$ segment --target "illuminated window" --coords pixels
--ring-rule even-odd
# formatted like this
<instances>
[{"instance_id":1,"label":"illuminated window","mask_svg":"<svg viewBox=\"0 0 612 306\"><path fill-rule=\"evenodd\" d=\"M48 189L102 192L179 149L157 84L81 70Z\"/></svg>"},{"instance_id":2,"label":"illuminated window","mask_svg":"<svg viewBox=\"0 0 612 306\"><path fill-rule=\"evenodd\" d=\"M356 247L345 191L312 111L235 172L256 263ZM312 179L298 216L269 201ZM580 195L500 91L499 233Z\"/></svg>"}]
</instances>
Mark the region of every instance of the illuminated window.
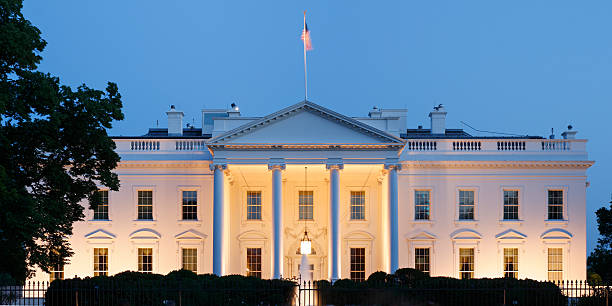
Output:
<instances>
[{"instance_id":1,"label":"illuminated window","mask_svg":"<svg viewBox=\"0 0 612 306\"><path fill-rule=\"evenodd\" d=\"M354 220L364 220L365 218L365 191L351 191L350 195L351 219Z\"/></svg>"},{"instance_id":2,"label":"illuminated window","mask_svg":"<svg viewBox=\"0 0 612 306\"><path fill-rule=\"evenodd\" d=\"M313 218L313 191L299 191L299 219L302 220L312 220Z\"/></svg>"},{"instance_id":3,"label":"illuminated window","mask_svg":"<svg viewBox=\"0 0 612 306\"><path fill-rule=\"evenodd\" d=\"M109 209L108 190L99 190L98 193L100 196L100 202L94 210L94 214L93 219L96 220L108 220L109 218Z\"/></svg>"},{"instance_id":4,"label":"illuminated window","mask_svg":"<svg viewBox=\"0 0 612 306\"><path fill-rule=\"evenodd\" d=\"M197 220L197 191L182 191L182 220Z\"/></svg>"},{"instance_id":5,"label":"illuminated window","mask_svg":"<svg viewBox=\"0 0 612 306\"><path fill-rule=\"evenodd\" d=\"M310 280L313 280L314 278L314 264L310 264L309 266L308 264L308 270L307 270L310 276ZM301 276L301 264L298 264L298 270Z\"/></svg>"},{"instance_id":6,"label":"illuminated window","mask_svg":"<svg viewBox=\"0 0 612 306\"><path fill-rule=\"evenodd\" d=\"M518 248L504 248L504 277L514 278L518 278Z\"/></svg>"},{"instance_id":7,"label":"illuminated window","mask_svg":"<svg viewBox=\"0 0 612 306\"><path fill-rule=\"evenodd\" d=\"M474 191L470 190L459 190L459 220L474 220Z\"/></svg>"},{"instance_id":8,"label":"illuminated window","mask_svg":"<svg viewBox=\"0 0 612 306\"><path fill-rule=\"evenodd\" d=\"M414 256L415 262L415 269L423 272L429 275L430 273L430 249L428 248L415 248L415 258Z\"/></svg>"},{"instance_id":9,"label":"illuminated window","mask_svg":"<svg viewBox=\"0 0 612 306\"><path fill-rule=\"evenodd\" d=\"M262 208L261 203L261 191L247 191L247 220L261 220L261 212Z\"/></svg>"},{"instance_id":10,"label":"illuminated window","mask_svg":"<svg viewBox=\"0 0 612 306\"><path fill-rule=\"evenodd\" d=\"M64 264L56 264L58 265L54 265L50 270L49 277L49 281L51 282L57 279L62 280L64 279Z\"/></svg>"},{"instance_id":11,"label":"illuminated window","mask_svg":"<svg viewBox=\"0 0 612 306\"><path fill-rule=\"evenodd\" d=\"M474 248L459 248L459 270L461 279L470 279L474 277Z\"/></svg>"},{"instance_id":12,"label":"illuminated window","mask_svg":"<svg viewBox=\"0 0 612 306\"><path fill-rule=\"evenodd\" d=\"M515 190L504 190L503 195L504 207L503 216L504 220L519 220L519 191Z\"/></svg>"},{"instance_id":13,"label":"illuminated window","mask_svg":"<svg viewBox=\"0 0 612 306\"><path fill-rule=\"evenodd\" d=\"M365 281L365 248L350 248L350 278L355 281Z\"/></svg>"},{"instance_id":14,"label":"illuminated window","mask_svg":"<svg viewBox=\"0 0 612 306\"><path fill-rule=\"evenodd\" d=\"M182 269L190 271L197 273L197 249L195 248L183 248L182 251Z\"/></svg>"},{"instance_id":15,"label":"illuminated window","mask_svg":"<svg viewBox=\"0 0 612 306\"><path fill-rule=\"evenodd\" d=\"M138 251L138 272L151 273L152 273L153 269L153 249L151 248L139 248Z\"/></svg>"},{"instance_id":16,"label":"illuminated window","mask_svg":"<svg viewBox=\"0 0 612 306\"><path fill-rule=\"evenodd\" d=\"M548 220L563 220L563 190L548 190Z\"/></svg>"},{"instance_id":17,"label":"illuminated window","mask_svg":"<svg viewBox=\"0 0 612 306\"><path fill-rule=\"evenodd\" d=\"M415 193L415 220L430 220L430 191L418 190Z\"/></svg>"},{"instance_id":18,"label":"illuminated window","mask_svg":"<svg viewBox=\"0 0 612 306\"><path fill-rule=\"evenodd\" d=\"M153 191L138 191L138 220L153 220Z\"/></svg>"},{"instance_id":19,"label":"illuminated window","mask_svg":"<svg viewBox=\"0 0 612 306\"><path fill-rule=\"evenodd\" d=\"M108 248L94 248L94 266L93 268L94 272L94 276L107 276L108 274Z\"/></svg>"},{"instance_id":20,"label":"illuminated window","mask_svg":"<svg viewBox=\"0 0 612 306\"><path fill-rule=\"evenodd\" d=\"M261 248L247 248L247 276L251 276L259 278L263 277L262 276L262 267Z\"/></svg>"},{"instance_id":21,"label":"illuminated window","mask_svg":"<svg viewBox=\"0 0 612 306\"><path fill-rule=\"evenodd\" d=\"M553 281L561 281L563 278L563 257L562 253L563 249L561 248L548 248L548 280Z\"/></svg>"}]
</instances>

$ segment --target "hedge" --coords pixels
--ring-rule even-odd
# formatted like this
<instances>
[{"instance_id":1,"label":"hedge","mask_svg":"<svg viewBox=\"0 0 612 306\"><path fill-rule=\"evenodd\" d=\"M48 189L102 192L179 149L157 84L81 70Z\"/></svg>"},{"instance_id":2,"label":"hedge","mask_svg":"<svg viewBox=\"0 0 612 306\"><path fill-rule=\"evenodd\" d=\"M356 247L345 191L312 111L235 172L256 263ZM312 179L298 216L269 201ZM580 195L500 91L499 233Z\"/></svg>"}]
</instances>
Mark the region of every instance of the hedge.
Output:
<instances>
[{"instance_id":1,"label":"hedge","mask_svg":"<svg viewBox=\"0 0 612 306\"><path fill-rule=\"evenodd\" d=\"M220 277L211 274L199 275L189 271L181 270L172 272L167 275L141 273L137 272L123 272L109 277L103 276L81 279L56 280L51 283L45 298L45 305L180 305L282 305L291 304L295 291L296 283L285 280L268 280L238 275L232 275Z\"/></svg>"}]
</instances>

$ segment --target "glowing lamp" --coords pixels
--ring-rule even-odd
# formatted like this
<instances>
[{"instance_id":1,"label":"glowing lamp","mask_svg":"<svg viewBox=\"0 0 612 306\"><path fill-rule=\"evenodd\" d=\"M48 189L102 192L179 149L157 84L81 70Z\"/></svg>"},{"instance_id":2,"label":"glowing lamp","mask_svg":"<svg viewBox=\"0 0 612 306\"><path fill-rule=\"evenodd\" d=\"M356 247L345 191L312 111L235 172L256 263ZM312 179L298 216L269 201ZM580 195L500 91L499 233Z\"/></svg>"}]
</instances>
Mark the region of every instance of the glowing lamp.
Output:
<instances>
[{"instance_id":1,"label":"glowing lamp","mask_svg":"<svg viewBox=\"0 0 612 306\"><path fill-rule=\"evenodd\" d=\"M311 254L311 242L310 238L309 238L306 230L305 229L304 236L301 241L300 246L300 253L303 255L307 255Z\"/></svg>"}]
</instances>

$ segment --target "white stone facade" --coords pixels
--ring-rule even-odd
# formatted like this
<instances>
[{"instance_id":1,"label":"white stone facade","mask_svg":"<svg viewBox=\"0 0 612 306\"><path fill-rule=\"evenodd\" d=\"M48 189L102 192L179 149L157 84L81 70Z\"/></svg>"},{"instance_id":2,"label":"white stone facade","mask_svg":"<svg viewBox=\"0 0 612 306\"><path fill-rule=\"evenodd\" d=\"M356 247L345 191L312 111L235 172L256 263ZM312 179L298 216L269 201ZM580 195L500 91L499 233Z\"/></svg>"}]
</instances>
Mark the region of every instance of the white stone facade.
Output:
<instances>
[{"instance_id":1,"label":"white stone facade","mask_svg":"<svg viewBox=\"0 0 612 306\"><path fill-rule=\"evenodd\" d=\"M530 137L493 138L473 137L459 130L444 129L446 110L440 106L430 114L435 133L428 129L406 130L406 110L373 109L365 118L349 118L310 102L302 102L262 118L242 117L236 107L229 110L203 110L203 129L188 128L181 131L182 113L173 108L168 114L170 131L152 130L146 136L114 138L122 160L117 169L121 183L120 191L108 193L108 220L94 220L94 213L87 208L86 220L76 224L70 242L76 253L63 268L64 278L94 276L94 268L112 274L127 270L151 269L153 273L167 273L187 265L199 273L246 274L260 259L261 277L297 277L300 260L298 249L306 224L314 252L309 258L314 279L334 279L366 276L375 271L391 271L405 267L428 269L431 275L442 276L503 277L507 271L520 278L543 279L553 278L582 279L586 277L586 218L585 213L586 169L594 163L587 158L586 140L574 139L575 131L569 130L558 140ZM152 204L152 220L142 220L138 202ZM184 203L196 210L185 220ZM106 259L93 259L101 251L93 249L106 249ZM312 219L300 221L300 202L303 216L309 217L312 202ZM48 280L49 275L37 272L36 280ZM183 201L188 196L195 197L196 203Z\"/></svg>"}]
</instances>

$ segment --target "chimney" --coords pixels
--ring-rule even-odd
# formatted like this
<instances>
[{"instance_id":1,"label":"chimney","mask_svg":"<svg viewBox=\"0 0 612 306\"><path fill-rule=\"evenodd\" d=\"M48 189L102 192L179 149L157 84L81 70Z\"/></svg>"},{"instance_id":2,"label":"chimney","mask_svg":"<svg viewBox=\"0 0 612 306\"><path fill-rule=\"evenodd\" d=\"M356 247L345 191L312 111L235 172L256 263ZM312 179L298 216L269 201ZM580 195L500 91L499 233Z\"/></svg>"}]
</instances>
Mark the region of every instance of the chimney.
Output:
<instances>
[{"instance_id":1,"label":"chimney","mask_svg":"<svg viewBox=\"0 0 612 306\"><path fill-rule=\"evenodd\" d=\"M368 116L371 118L381 118L382 116L382 111L376 106L374 106L371 111L370 110Z\"/></svg>"},{"instance_id":2,"label":"chimney","mask_svg":"<svg viewBox=\"0 0 612 306\"><path fill-rule=\"evenodd\" d=\"M168 136L182 136L182 121L184 114L183 112L179 111L176 110L174 105L171 105L170 109L167 113L166 111L168 122Z\"/></svg>"},{"instance_id":3,"label":"chimney","mask_svg":"<svg viewBox=\"0 0 612 306\"><path fill-rule=\"evenodd\" d=\"M434 134L445 134L445 120L447 113L444 108L442 104L441 104L436 107L435 106L433 111L429 113L429 117L431 118L431 133Z\"/></svg>"},{"instance_id":4,"label":"chimney","mask_svg":"<svg viewBox=\"0 0 612 306\"><path fill-rule=\"evenodd\" d=\"M573 130L571 129L573 129L572 125L568 125L567 130L561 134L564 139L575 139L576 137L577 131Z\"/></svg>"},{"instance_id":5,"label":"chimney","mask_svg":"<svg viewBox=\"0 0 612 306\"><path fill-rule=\"evenodd\" d=\"M240 117L240 113L238 105L237 105L234 103L233 102L230 106L230 110L229 108L227 112L229 118L230 117Z\"/></svg>"}]
</instances>

